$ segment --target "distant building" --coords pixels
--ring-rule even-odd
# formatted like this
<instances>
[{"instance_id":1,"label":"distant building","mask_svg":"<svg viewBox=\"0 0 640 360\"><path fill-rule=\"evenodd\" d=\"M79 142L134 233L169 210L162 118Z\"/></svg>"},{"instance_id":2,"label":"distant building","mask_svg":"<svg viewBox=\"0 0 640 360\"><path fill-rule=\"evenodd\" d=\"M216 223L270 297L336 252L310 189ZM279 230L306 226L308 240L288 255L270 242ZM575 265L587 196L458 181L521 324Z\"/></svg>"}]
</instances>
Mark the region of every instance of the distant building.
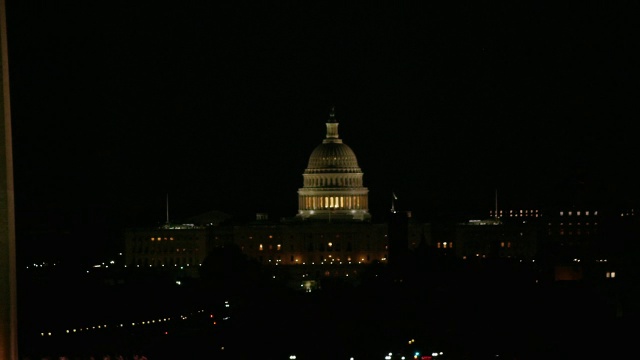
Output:
<instances>
[{"instance_id":1,"label":"distant building","mask_svg":"<svg viewBox=\"0 0 640 360\"><path fill-rule=\"evenodd\" d=\"M164 269L189 276L197 276L198 268L202 263L207 254L207 242L208 236L207 227L189 224L172 225L168 224L157 228L129 228L125 233L125 263L127 267L147 269Z\"/></svg>"},{"instance_id":2,"label":"distant building","mask_svg":"<svg viewBox=\"0 0 640 360\"><path fill-rule=\"evenodd\" d=\"M534 223L529 223L525 220L510 221L497 218L490 218L482 220L471 220L457 225L454 239L449 242L438 242L436 248L441 249L450 249L459 257L463 259L484 258L506 258L532 261L537 254L538 228Z\"/></svg>"},{"instance_id":3,"label":"distant building","mask_svg":"<svg viewBox=\"0 0 640 360\"><path fill-rule=\"evenodd\" d=\"M617 264L616 240L614 237L615 229L621 226L617 220L618 215L609 209L599 209L595 207L583 207L571 206L564 208L555 208L549 209L544 222L546 229L540 241L540 251L538 255L553 267L553 277L554 281L579 280L589 281L600 276L605 279L607 271L612 281L615 277Z\"/></svg>"},{"instance_id":4,"label":"distant building","mask_svg":"<svg viewBox=\"0 0 640 360\"><path fill-rule=\"evenodd\" d=\"M603 209L593 206L583 206L572 205L565 207L553 207L542 209L515 209L490 211L490 216L482 220L471 220L457 224L449 237L442 238L438 237L435 242L436 251L446 251L463 260L484 259L509 259L531 263L535 262L540 272L540 280L553 282L578 281L597 283L614 282L619 276L628 255L625 251L633 241L634 234L638 234L639 224L634 209L621 210Z\"/></svg>"}]
</instances>

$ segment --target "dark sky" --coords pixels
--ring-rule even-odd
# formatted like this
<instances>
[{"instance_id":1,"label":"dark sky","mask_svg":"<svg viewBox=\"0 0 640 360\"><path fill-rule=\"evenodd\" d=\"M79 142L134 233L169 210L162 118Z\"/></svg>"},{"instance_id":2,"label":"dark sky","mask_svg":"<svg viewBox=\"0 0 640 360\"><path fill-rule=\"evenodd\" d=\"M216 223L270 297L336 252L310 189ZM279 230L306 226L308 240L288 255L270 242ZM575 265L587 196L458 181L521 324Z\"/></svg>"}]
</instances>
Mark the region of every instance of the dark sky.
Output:
<instances>
[{"instance_id":1,"label":"dark sky","mask_svg":"<svg viewBox=\"0 0 640 360\"><path fill-rule=\"evenodd\" d=\"M313 2L239 3L204 1L169 2L7 0L7 10L17 224L32 229L54 222L70 229L156 223L166 220L165 198L169 193L171 218L182 218L215 209L241 215L267 211L274 217L295 215L298 190L311 151L323 140L330 107L335 106L341 138L355 151L368 188L374 220L384 218L393 190L407 210L430 217L455 214L486 214L494 205L495 189L504 207L540 207L553 202L572 202L572 191L582 187L594 198L611 203L637 203L638 112L639 86L637 46L638 3L625 1L595 4L580 2L463 2L447 5L370 4Z\"/></svg>"}]
</instances>

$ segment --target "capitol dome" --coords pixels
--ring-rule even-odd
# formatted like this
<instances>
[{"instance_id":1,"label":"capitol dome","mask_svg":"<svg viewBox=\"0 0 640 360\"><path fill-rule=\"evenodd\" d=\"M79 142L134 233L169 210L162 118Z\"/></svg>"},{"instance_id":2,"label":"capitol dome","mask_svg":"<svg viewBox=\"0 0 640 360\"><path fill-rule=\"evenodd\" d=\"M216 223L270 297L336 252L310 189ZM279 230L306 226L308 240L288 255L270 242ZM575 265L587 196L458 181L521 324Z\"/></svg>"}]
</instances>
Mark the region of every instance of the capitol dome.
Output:
<instances>
[{"instance_id":1,"label":"capitol dome","mask_svg":"<svg viewBox=\"0 0 640 360\"><path fill-rule=\"evenodd\" d=\"M326 138L314 149L309 158L308 164L303 174L303 187L298 190L299 198L299 210L297 216L303 219L330 219L367 220L371 219L368 210L368 189L363 186L363 173L359 166L355 153L349 146L343 143L338 134L338 123L332 110L330 117L326 125Z\"/></svg>"},{"instance_id":2,"label":"capitol dome","mask_svg":"<svg viewBox=\"0 0 640 360\"><path fill-rule=\"evenodd\" d=\"M324 142L315 148L310 157L306 172L332 172L336 171L347 172L359 172L361 171L358 165L356 156L352 149L346 144L339 142Z\"/></svg>"}]
</instances>

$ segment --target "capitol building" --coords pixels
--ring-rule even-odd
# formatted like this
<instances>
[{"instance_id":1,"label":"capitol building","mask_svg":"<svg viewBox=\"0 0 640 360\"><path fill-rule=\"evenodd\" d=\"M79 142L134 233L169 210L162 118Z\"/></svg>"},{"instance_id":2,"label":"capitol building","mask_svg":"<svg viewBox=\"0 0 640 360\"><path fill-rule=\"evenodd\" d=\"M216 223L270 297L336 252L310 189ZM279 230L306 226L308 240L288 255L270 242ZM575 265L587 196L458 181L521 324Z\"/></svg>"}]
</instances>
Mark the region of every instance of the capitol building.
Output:
<instances>
[{"instance_id":1,"label":"capitol building","mask_svg":"<svg viewBox=\"0 0 640 360\"><path fill-rule=\"evenodd\" d=\"M277 267L288 275L293 286L309 290L327 278L358 279L368 265L377 264L391 265L403 263L410 253L451 256L469 263L493 259L547 264L548 277L555 280L597 277L608 279L615 277L617 261L611 260L623 253L619 244L640 233L636 214L632 209L619 212L599 211L596 207L574 206L540 209L498 209L497 202L488 217L461 222L440 224L423 223L411 218L411 211L397 211L392 203L385 219L374 223L368 207L369 191L364 182L364 172L359 166L355 153L339 136L337 119L332 109L326 124L325 136L310 154L306 169L301 169L303 186L297 189L298 209L291 217L276 220L270 219L268 213L258 213L251 221L241 221L223 212L212 211L180 223L168 222L162 226L126 229L124 236L125 248L125 267L168 271L178 277L197 277L201 266L209 254L226 246L235 246L250 260L266 267Z\"/></svg>"},{"instance_id":2,"label":"capitol building","mask_svg":"<svg viewBox=\"0 0 640 360\"><path fill-rule=\"evenodd\" d=\"M326 135L310 155L308 163L302 174L302 187L297 190L298 208L296 215L276 221L269 219L268 213L257 213L253 221L237 222L223 213L214 211L180 224L169 223L155 228L130 228L125 233L125 262L127 267L164 269L196 277L199 267L211 251L229 244L237 245L248 258L266 266L278 266L287 268L292 275L294 283L310 289L316 281L326 277L339 277L357 279L367 264L388 263L390 239L395 234L402 234L402 239L397 240L409 247L416 247L429 236L429 224L408 223L408 228L400 232L390 231L388 219L378 223L373 222L368 206L369 189L364 186L364 174L358 163L355 153L339 136L338 124L333 108L326 123Z\"/></svg>"}]
</instances>

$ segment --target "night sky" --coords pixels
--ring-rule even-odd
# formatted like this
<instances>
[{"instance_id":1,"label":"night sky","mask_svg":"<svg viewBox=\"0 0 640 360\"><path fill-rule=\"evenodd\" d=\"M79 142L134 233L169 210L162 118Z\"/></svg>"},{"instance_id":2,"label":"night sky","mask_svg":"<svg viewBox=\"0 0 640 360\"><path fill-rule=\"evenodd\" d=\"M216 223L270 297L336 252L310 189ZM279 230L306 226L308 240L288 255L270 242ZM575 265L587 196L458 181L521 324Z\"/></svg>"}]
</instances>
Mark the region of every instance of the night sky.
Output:
<instances>
[{"instance_id":1,"label":"night sky","mask_svg":"<svg viewBox=\"0 0 640 360\"><path fill-rule=\"evenodd\" d=\"M531 2L527 4L470 2L413 6L407 4L300 2L257 3L133 1L59 1L7 0L7 10L16 211L18 232L44 230L53 224L61 229L104 229L104 235L125 226L164 223L168 193L171 219L180 219L213 210L248 216L267 211L272 219L297 213L297 194L310 153L325 137L325 123L334 105L341 138L355 151L370 194L370 208L375 220L384 220L393 191L399 198L399 206L427 219L460 215L472 217L487 215L494 205L496 188L500 206L533 209L556 203L572 204L579 190L601 204L637 204L640 198L637 182L639 84L637 45L638 3Z\"/></svg>"}]
</instances>

